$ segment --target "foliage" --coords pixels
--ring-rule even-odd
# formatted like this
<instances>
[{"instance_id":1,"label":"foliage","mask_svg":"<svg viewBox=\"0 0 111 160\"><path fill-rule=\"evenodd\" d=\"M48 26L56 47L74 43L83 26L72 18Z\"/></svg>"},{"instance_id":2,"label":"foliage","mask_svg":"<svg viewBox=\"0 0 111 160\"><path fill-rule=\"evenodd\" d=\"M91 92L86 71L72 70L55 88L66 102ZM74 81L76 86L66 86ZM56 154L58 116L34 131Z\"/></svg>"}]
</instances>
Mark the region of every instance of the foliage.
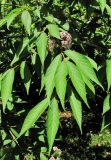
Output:
<instances>
[{"instance_id":1,"label":"foliage","mask_svg":"<svg viewBox=\"0 0 111 160\"><path fill-rule=\"evenodd\" d=\"M24 157L24 159L38 159L39 155L36 155L33 151L34 148L39 147L37 154L39 151L41 160L47 159L50 157L52 148L58 132L60 125L61 112L72 111L74 119L79 127L81 133L83 132L82 123L84 120L82 116L85 109L92 109L93 105L99 108L99 113L102 119L103 118L101 130L110 125L110 97L111 77L110 73L111 59L111 52L110 48L111 42L110 32L111 10L111 2L104 0L86 1L82 0L70 1L65 1L55 0L51 1L39 0L40 1L33 0L29 1L25 0L19 1L15 0L9 1L5 0L1 0L0 31L1 38L0 39L1 46L0 65L0 74L1 124L2 122L1 129L2 132L1 136L3 144L3 147L9 146L16 150L16 147L20 148L22 154L14 154L13 158L18 160ZM27 140L29 145L23 152L20 146L21 140L25 149L25 140ZM101 97L102 103L95 102ZM7 154L3 154L2 159L6 158ZM32 139L33 140L30 152L30 144ZM36 138L34 132L36 132Z\"/></svg>"}]
</instances>

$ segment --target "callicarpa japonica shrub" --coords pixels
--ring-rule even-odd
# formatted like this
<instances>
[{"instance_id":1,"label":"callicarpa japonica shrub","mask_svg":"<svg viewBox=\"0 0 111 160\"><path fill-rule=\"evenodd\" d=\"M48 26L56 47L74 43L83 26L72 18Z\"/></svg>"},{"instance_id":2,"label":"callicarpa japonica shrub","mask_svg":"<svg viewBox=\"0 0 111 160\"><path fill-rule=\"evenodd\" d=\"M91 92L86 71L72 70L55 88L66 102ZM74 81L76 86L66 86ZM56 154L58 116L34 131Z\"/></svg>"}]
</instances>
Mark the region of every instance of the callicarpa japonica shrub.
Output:
<instances>
[{"instance_id":1,"label":"callicarpa japonica shrub","mask_svg":"<svg viewBox=\"0 0 111 160\"><path fill-rule=\"evenodd\" d=\"M25 159L50 160L54 159L56 160L63 159L66 149L71 149L64 145L62 150L59 142L64 143L64 137L69 133L70 127L77 129L72 129L71 133L83 136L86 132L90 133L93 128L87 127L89 122L87 113L97 115L98 131L102 131L111 124L110 108L111 66L111 38L110 33L111 23L111 2L104 0L87 1L83 0L68 1L58 0L29 0L31 1L23 0L19 1L15 0L10 1L6 0L1 0L0 3L0 96L1 144L0 159L7 159L20 160ZM66 125L68 128L63 131ZM53 147L57 144L57 148ZM76 151L72 153L76 155Z\"/></svg>"}]
</instances>

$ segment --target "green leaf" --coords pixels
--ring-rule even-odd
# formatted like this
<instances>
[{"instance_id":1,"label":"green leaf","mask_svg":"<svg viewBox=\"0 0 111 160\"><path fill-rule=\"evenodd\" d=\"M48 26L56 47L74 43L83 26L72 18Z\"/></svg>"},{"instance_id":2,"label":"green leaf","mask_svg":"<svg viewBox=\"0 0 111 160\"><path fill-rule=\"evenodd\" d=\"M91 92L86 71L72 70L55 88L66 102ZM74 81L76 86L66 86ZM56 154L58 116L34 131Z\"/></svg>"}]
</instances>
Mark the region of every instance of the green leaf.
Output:
<instances>
[{"instance_id":1,"label":"green leaf","mask_svg":"<svg viewBox=\"0 0 111 160\"><path fill-rule=\"evenodd\" d=\"M34 16L38 16L36 17L40 18L40 9L38 7L34 12Z\"/></svg>"},{"instance_id":2,"label":"green leaf","mask_svg":"<svg viewBox=\"0 0 111 160\"><path fill-rule=\"evenodd\" d=\"M99 81L93 68L90 62L86 57L86 56L83 55L75 51L74 51L69 50L65 51L65 54L71 59L75 62L78 67L78 68L83 75L84 73L84 76L86 76L91 80L95 82L97 84L102 88L103 88L103 87Z\"/></svg>"},{"instance_id":3,"label":"green leaf","mask_svg":"<svg viewBox=\"0 0 111 160\"><path fill-rule=\"evenodd\" d=\"M9 15L11 16L8 16L7 21L7 28L9 29L10 26L13 21L21 12L22 11L21 8L16 9L15 12L14 10L12 14Z\"/></svg>"},{"instance_id":4,"label":"green leaf","mask_svg":"<svg viewBox=\"0 0 111 160\"><path fill-rule=\"evenodd\" d=\"M31 74L28 66L26 62L27 61L23 61L20 66L20 74L25 86L27 93L28 94L29 94L29 90L31 82Z\"/></svg>"},{"instance_id":5,"label":"green leaf","mask_svg":"<svg viewBox=\"0 0 111 160\"><path fill-rule=\"evenodd\" d=\"M94 60L89 57L86 56L86 57L90 62L93 68L97 70L98 70L97 64Z\"/></svg>"},{"instance_id":6,"label":"green leaf","mask_svg":"<svg viewBox=\"0 0 111 160\"><path fill-rule=\"evenodd\" d=\"M102 13L103 13L106 6L106 0L98 0L99 2Z\"/></svg>"},{"instance_id":7,"label":"green leaf","mask_svg":"<svg viewBox=\"0 0 111 160\"><path fill-rule=\"evenodd\" d=\"M82 71L81 73L83 80L88 87L93 93L95 96L95 90L94 86L91 82L90 80L86 75L82 74Z\"/></svg>"},{"instance_id":8,"label":"green leaf","mask_svg":"<svg viewBox=\"0 0 111 160\"><path fill-rule=\"evenodd\" d=\"M106 112L103 116L102 124L101 127L101 131L102 131L107 128L109 128L107 127L111 125L111 110L110 112Z\"/></svg>"},{"instance_id":9,"label":"green leaf","mask_svg":"<svg viewBox=\"0 0 111 160\"><path fill-rule=\"evenodd\" d=\"M69 99L70 104L72 109L73 115L80 129L80 130L82 134L82 108L81 103L76 97L72 91Z\"/></svg>"},{"instance_id":10,"label":"green leaf","mask_svg":"<svg viewBox=\"0 0 111 160\"><path fill-rule=\"evenodd\" d=\"M111 15L111 7L106 4L106 8L107 12L109 15L110 17Z\"/></svg>"},{"instance_id":11,"label":"green leaf","mask_svg":"<svg viewBox=\"0 0 111 160\"><path fill-rule=\"evenodd\" d=\"M23 39L22 45L18 51L17 54L20 55L22 53L29 43L29 38L27 37Z\"/></svg>"},{"instance_id":12,"label":"green leaf","mask_svg":"<svg viewBox=\"0 0 111 160\"><path fill-rule=\"evenodd\" d=\"M36 42L37 46L38 54L40 58L42 65L44 65L44 61L46 57L47 41L48 41L47 34L44 32L40 33L42 34L37 38L37 44Z\"/></svg>"},{"instance_id":13,"label":"green leaf","mask_svg":"<svg viewBox=\"0 0 111 160\"><path fill-rule=\"evenodd\" d=\"M48 25L47 26L47 27L51 36L56 38L59 39L60 39L59 27L55 24L50 24Z\"/></svg>"},{"instance_id":14,"label":"green leaf","mask_svg":"<svg viewBox=\"0 0 111 160\"><path fill-rule=\"evenodd\" d=\"M109 90L111 86L111 59L109 60L107 60L106 63L106 75L108 86L107 90L109 91Z\"/></svg>"},{"instance_id":15,"label":"green leaf","mask_svg":"<svg viewBox=\"0 0 111 160\"><path fill-rule=\"evenodd\" d=\"M43 18L52 23L54 22L54 18L53 15L49 15L46 17Z\"/></svg>"},{"instance_id":16,"label":"green leaf","mask_svg":"<svg viewBox=\"0 0 111 160\"><path fill-rule=\"evenodd\" d=\"M59 112L57 100L54 98L53 98L51 102L51 104L48 111L47 124L47 135L49 147L49 153L50 153L55 139L59 126Z\"/></svg>"},{"instance_id":17,"label":"green leaf","mask_svg":"<svg viewBox=\"0 0 111 160\"><path fill-rule=\"evenodd\" d=\"M67 31L69 31L70 27L69 23L67 21L63 26L62 24L62 28Z\"/></svg>"},{"instance_id":18,"label":"green leaf","mask_svg":"<svg viewBox=\"0 0 111 160\"><path fill-rule=\"evenodd\" d=\"M57 70L57 72L55 76L55 83L56 91L58 95L58 96L60 99L63 109L64 109L64 103L66 91L67 81L66 82L66 77L68 73L66 63L64 60L59 66Z\"/></svg>"},{"instance_id":19,"label":"green leaf","mask_svg":"<svg viewBox=\"0 0 111 160\"><path fill-rule=\"evenodd\" d=\"M61 59L61 55L57 55L59 56L56 56L49 66L46 72L44 82L45 84L47 97L49 102L50 102L50 98L52 94L55 84L55 76L59 63L60 65Z\"/></svg>"},{"instance_id":20,"label":"green leaf","mask_svg":"<svg viewBox=\"0 0 111 160\"><path fill-rule=\"evenodd\" d=\"M81 74L77 67L71 62L67 61L67 64L69 75L73 84L73 85L80 96L88 107L89 107L87 100L86 93L85 83L84 82Z\"/></svg>"},{"instance_id":21,"label":"green leaf","mask_svg":"<svg viewBox=\"0 0 111 160\"><path fill-rule=\"evenodd\" d=\"M31 128L32 126L38 119L41 115L46 109L48 107L48 103L47 99L45 99L43 100L33 108L32 108L26 117L23 124L20 132L19 137L24 134L27 130Z\"/></svg>"},{"instance_id":22,"label":"green leaf","mask_svg":"<svg viewBox=\"0 0 111 160\"><path fill-rule=\"evenodd\" d=\"M6 15L8 16L6 16L2 19L0 21L0 26L1 28L4 24L9 23L7 24L8 28L9 26L15 17L19 14L20 14L23 8L17 8L11 11L11 12Z\"/></svg>"},{"instance_id":23,"label":"green leaf","mask_svg":"<svg viewBox=\"0 0 111 160\"><path fill-rule=\"evenodd\" d=\"M3 109L4 111L8 100L11 95L13 85L14 79L14 69L9 69L7 73L3 78L1 84L1 94L3 106Z\"/></svg>"},{"instance_id":24,"label":"green leaf","mask_svg":"<svg viewBox=\"0 0 111 160\"><path fill-rule=\"evenodd\" d=\"M108 111L110 110L110 95L108 94L104 100L103 105L103 113L101 114L104 114Z\"/></svg>"},{"instance_id":25,"label":"green leaf","mask_svg":"<svg viewBox=\"0 0 111 160\"><path fill-rule=\"evenodd\" d=\"M40 160L48 160L48 158L42 153L40 153Z\"/></svg>"},{"instance_id":26,"label":"green leaf","mask_svg":"<svg viewBox=\"0 0 111 160\"><path fill-rule=\"evenodd\" d=\"M12 140L8 139L7 139L3 141L3 144L4 146L12 142Z\"/></svg>"},{"instance_id":27,"label":"green leaf","mask_svg":"<svg viewBox=\"0 0 111 160\"><path fill-rule=\"evenodd\" d=\"M7 1L8 0L0 0L1 5L2 3L1 8L1 13L5 13L4 12L6 6L5 5Z\"/></svg>"},{"instance_id":28,"label":"green leaf","mask_svg":"<svg viewBox=\"0 0 111 160\"><path fill-rule=\"evenodd\" d=\"M12 102L8 101L7 104L7 109L11 111L14 107L14 104Z\"/></svg>"},{"instance_id":29,"label":"green leaf","mask_svg":"<svg viewBox=\"0 0 111 160\"><path fill-rule=\"evenodd\" d=\"M2 74L0 74L0 97L1 95L1 84L2 78Z\"/></svg>"},{"instance_id":30,"label":"green leaf","mask_svg":"<svg viewBox=\"0 0 111 160\"><path fill-rule=\"evenodd\" d=\"M29 43L29 39L27 37L23 39L22 45L18 48L17 52L14 57L11 63L11 66L19 60L21 53L25 50Z\"/></svg>"},{"instance_id":31,"label":"green leaf","mask_svg":"<svg viewBox=\"0 0 111 160\"><path fill-rule=\"evenodd\" d=\"M31 17L30 13L26 10L22 12L21 19L24 26L28 34L30 35L31 23Z\"/></svg>"},{"instance_id":32,"label":"green leaf","mask_svg":"<svg viewBox=\"0 0 111 160\"><path fill-rule=\"evenodd\" d=\"M18 133L17 132L14 128L10 128L11 131L15 137L18 137Z\"/></svg>"}]
</instances>

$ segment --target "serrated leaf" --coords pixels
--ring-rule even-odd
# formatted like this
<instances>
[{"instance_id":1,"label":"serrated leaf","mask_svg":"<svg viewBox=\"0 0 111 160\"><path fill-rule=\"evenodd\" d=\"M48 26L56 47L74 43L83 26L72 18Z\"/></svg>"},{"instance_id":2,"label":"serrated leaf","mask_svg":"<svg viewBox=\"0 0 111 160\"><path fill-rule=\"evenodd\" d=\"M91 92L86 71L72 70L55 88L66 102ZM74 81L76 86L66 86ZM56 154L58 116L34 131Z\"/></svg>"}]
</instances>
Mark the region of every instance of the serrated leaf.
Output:
<instances>
[{"instance_id":1,"label":"serrated leaf","mask_svg":"<svg viewBox=\"0 0 111 160\"><path fill-rule=\"evenodd\" d=\"M86 75L89 79L93 81L97 84L102 88L103 88L103 87L99 81L93 68L90 62L87 58L85 58L87 57L75 51L68 50L64 52L66 53L65 54L71 59L75 62L78 67L78 68L80 71L80 72L84 74L84 77Z\"/></svg>"},{"instance_id":2,"label":"serrated leaf","mask_svg":"<svg viewBox=\"0 0 111 160\"><path fill-rule=\"evenodd\" d=\"M32 126L38 119L41 115L46 109L48 107L48 103L47 99L42 100L40 103L39 103L33 108L32 108L26 117L23 124L20 132L19 137L24 134L27 130L31 128Z\"/></svg>"},{"instance_id":3,"label":"serrated leaf","mask_svg":"<svg viewBox=\"0 0 111 160\"><path fill-rule=\"evenodd\" d=\"M29 38L27 37L23 39L23 42L21 48L20 46L20 50L18 50L17 54L20 55L27 46L29 43Z\"/></svg>"},{"instance_id":4,"label":"serrated leaf","mask_svg":"<svg viewBox=\"0 0 111 160\"><path fill-rule=\"evenodd\" d=\"M73 115L80 129L80 130L82 134L82 108L81 103L76 97L72 91L69 99L70 104L72 109Z\"/></svg>"},{"instance_id":5,"label":"serrated leaf","mask_svg":"<svg viewBox=\"0 0 111 160\"><path fill-rule=\"evenodd\" d=\"M10 24L8 21L10 18L15 16L16 14L16 16L21 13L22 9L21 8L17 8L11 11L11 12L6 15L8 16L6 16L2 19L0 21L0 27L1 27L8 22Z\"/></svg>"},{"instance_id":6,"label":"serrated leaf","mask_svg":"<svg viewBox=\"0 0 111 160\"><path fill-rule=\"evenodd\" d=\"M9 69L7 73L3 78L1 82L1 94L3 106L3 110L5 110L6 105L9 98L11 94L14 80L14 69Z\"/></svg>"},{"instance_id":7,"label":"serrated leaf","mask_svg":"<svg viewBox=\"0 0 111 160\"><path fill-rule=\"evenodd\" d=\"M93 68L97 70L98 70L97 63L92 59L90 57L86 56L86 57L90 62Z\"/></svg>"},{"instance_id":8,"label":"serrated leaf","mask_svg":"<svg viewBox=\"0 0 111 160\"><path fill-rule=\"evenodd\" d=\"M47 27L51 36L56 38L59 39L60 39L59 27L55 24L50 24L48 25L47 26Z\"/></svg>"},{"instance_id":9,"label":"serrated leaf","mask_svg":"<svg viewBox=\"0 0 111 160\"><path fill-rule=\"evenodd\" d=\"M57 70L57 68L61 61L61 55L57 55L59 56L56 56L49 66L46 72L44 82L45 84L47 97L49 102L50 102L50 98L52 94L55 84L55 74Z\"/></svg>"},{"instance_id":10,"label":"serrated leaf","mask_svg":"<svg viewBox=\"0 0 111 160\"><path fill-rule=\"evenodd\" d=\"M10 26L13 21L21 12L22 11L21 8L19 8L14 11L16 12L13 12L9 17L8 15L7 22L7 28L9 29Z\"/></svg>"},{"instance_id":11,"label":"serrated leaf","mask_svg":"<svg viewBox=\"0 0 111 160\"><path fill-rule=\"evenodd\" d=\"M106 6L106 0L98 0L99 2L102 13L103 13Z\"/></svg>"},{"instance_id":12,"label":"serrated leaf","mask_svg":"<svg viewBox=\"0 0 111 160\"><path fill-rule=\"evenodd\" d=\"M24 26L28 34L30 35L31 23L31 17L30 13L26 10L22 12L21 19Z\"/></svg>"},{"instance_id":13,"label":"serrated leaf","mask_svg":"<svg viewBox=\"0 0 111 160\"><path fill-rule=\"evenodd\" d=\"M76 66L71 62L67 61L67 66L69 74L70 77L73 84L73 85L80 96L88 107L89 107L87 100L86 93L85 83L84 82L81 74Z\"/></svg>"},{"instance_id":14,"label":"serrated leaf","mask_svg":"<svg viewBox=\"0 0 111 160\"><path fill-rule=\"evenodd\" d=\"M22 44L21 43L20 47L18 47L17 53L15 55L11 63L11 66L19 60L21 53L25 50L29 43L29 39L26 37L25 39L24 37Z\"/></svg>"},{"instance_id":15,"label":"serrated leaf","mask_svg":"<svg viewBox=\"0 0 111 160\"><path fill-rule=\"evenodd\" d=\"M40 58L42 65L44 65L44 62L47 54L46 53L47 45L48 37L47 39L47 34L44 32L40 33L42 34L37 38L37 44L36 42L37 46L38 54Z\"/></svg>"},{"instance_id":16,"label":"serrated leaf","mask_svg":"<svg viewBox=\"0 0 111 160\"><path fill-rule=\"evenodd\" d=\"M54 98L53 98L51 102L51 104L48 111L47 122L47 135L49 147L49 153L50 153L55 139L59 126L59 112L57 100Z\"/></svg>"},{"instance_id":17,"label":"serrated leaf","mask_svg":"<svg viewBox=\"0 0 111 160\"><path fill-rule=\"evenodd\" d=\"M58 67L57 72L55 78L55 83L56 91L58 95L58 96L60 99L60 101L62 105L62 106L64 110L64 103L66 91L67 84L66 77L68 73L66 63L64 60Z\"/></svg>"},{"instance_id":18,"label":"serrated leaf","mask_svg":"<svg viewBox=\"0 0 111 160\"><path fill-rule=\"evenodd\" d=\"M83 80L88 87L93 93L95 96L95 90L94 86L91 82L89 78L85 75L81 73Z\"/></svg>"},{"instance_id":19,"label":"serrated leaf","mask_svg":"<svg viewBox=\"0 0 111 160\"><path fill-rule=\"evenodd\" d=\"M110 104L110 95L108 94L104 100L103 105L103 113L101 114L105 114L108 110L109 111L111 107Z\"/></svg>"},{"instance_id":20,"label":"serrated leaf","mask_svg":"<svg viewBox=\"0 0 111 160\"><path fill-rule=\"evenodd\" d=\"M109 91L109 90L111 86L111 59L109 60L107 60L106 63L106 75L108 86L107 90Z\"/></svg>"},{"instance_id":21,"label":"serrated leaf","mask_svg":"<svg viewBox=\"0 0 111 160\"><path fill-rule=\"evenodd\" d=\"M26 62L27 61L23 61L20 66L20 74L26 89L27 93L28 94L29 94L29 90L31 82L31 74L28 66Z\"/></svg>"}]
</instances>

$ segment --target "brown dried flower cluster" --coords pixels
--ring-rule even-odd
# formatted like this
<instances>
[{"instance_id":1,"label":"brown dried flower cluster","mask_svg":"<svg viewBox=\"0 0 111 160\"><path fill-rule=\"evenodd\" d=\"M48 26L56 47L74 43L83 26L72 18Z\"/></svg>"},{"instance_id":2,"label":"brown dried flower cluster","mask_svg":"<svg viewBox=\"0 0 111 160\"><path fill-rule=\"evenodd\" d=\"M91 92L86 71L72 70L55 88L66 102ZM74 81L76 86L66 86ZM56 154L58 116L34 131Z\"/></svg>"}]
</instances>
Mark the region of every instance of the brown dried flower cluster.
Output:
<instances>
[{"instance_id":1,"label":"brown dried flower cluster","mask_svg":"<svg viewBox=\"0 0 111 160\"><path fill-rule=\"evenodd\" d=\"M61 42L62 48L69 49L71 47L72 43L72 37L70 33L66 32L60 32L60 38L63 40Z\"/></svg>"},{"instance_id":2,"label":"brown dried flower cluster","mask_svg":"<svg viewBox=\"0 0 111 160\"><path fill-rule=\"evenodd\" d=\"M72 37L70 33L66 32L60 32L61 43L61 47L65 49L69 49L71 47L72 43ZM49 39L48 44L48 48L50 52L53 52L54 48L58 46L58 42L54 39Z\"/></svg>"},{"instance_id":3,"label":"brown dried flower cluster","mask_svg":"<svg viewBox=\"0 0 111 160\"><path fill-rule=\"evenodd\" d=\"M53 51L56 45L56 43L55 39L49 39L48 43L48 47L50 52L54 52Z\"/></svg>"}]
</instances>

